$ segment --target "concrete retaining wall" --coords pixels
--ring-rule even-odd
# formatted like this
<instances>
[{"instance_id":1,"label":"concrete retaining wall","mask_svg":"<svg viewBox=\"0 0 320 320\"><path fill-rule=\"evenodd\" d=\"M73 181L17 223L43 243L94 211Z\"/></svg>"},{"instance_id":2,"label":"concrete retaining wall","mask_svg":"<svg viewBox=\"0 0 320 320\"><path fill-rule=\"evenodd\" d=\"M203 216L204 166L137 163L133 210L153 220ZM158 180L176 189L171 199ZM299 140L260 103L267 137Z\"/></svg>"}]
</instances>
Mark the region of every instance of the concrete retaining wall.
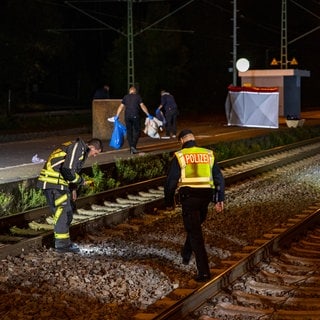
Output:
<instances>
[{"instance_id":1,"label":"concrete retaining wall","mask_svg":"<svg viewBox=\"0 0 320 320\"><path fill-rule=\"evenodd\" d=\"M92 105L92 137L101 139L102 140L110 140L112 133L114 125L113 123L108 121L107 119L115 115L117 111L119 104L120 106L121 100L119 99L104 99L100 100L93 100ZM119 117L120 121L124 124L124 112L122 112Z\"/></svg>"}]
</instances>

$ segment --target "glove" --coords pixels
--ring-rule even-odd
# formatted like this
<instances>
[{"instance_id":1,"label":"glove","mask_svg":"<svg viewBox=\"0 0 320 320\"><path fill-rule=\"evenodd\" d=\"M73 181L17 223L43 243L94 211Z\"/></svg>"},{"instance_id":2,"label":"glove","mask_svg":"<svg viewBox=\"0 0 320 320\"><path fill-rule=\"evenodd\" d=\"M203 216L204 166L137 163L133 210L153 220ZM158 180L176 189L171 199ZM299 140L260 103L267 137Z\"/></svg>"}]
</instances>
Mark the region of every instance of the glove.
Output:
<instances>
[{"instance_id":1,"label":"glove","mask_svg":"<svg viewBox=\"0 0 320 320\"><path fill-rule=\"evenodd\" d=\"M119 120L119 116L116 115L116 116L111 117L107 119L109 122L114 122L118 120Z\"/></svg>"},{"instance_id":2,"label":"glove","mask_svg":"<svg viewBox=\"0 0 320 320\"><path fill-rule=\"evenodd\" d=\"M153 120L153 116L149 114L147 117L149 118L147 119Z\"/></svg>"}]
</instances>

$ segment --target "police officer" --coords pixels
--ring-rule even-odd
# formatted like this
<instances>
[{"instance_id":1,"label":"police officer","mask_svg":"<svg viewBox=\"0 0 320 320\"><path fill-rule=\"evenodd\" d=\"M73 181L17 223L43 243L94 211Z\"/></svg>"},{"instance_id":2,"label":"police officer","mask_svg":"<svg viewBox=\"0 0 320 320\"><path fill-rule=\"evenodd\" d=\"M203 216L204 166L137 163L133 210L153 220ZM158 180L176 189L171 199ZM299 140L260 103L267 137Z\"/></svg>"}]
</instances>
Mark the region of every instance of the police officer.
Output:
<instances>
[{"instance_id":1,"label":"police officer","mask_svg":"<svg viewBox=\"0 0 320 320\"><path fill-rule=\"evenodd\" d=\"M176 152L174 157L171 162L165 184L164 192L165 196L165 203L167 207L174 207L174 198L176 189L178 189L179 198L182 206L182 215L185 230L187 234L185 242L181 252L182 256L182 263L188 264L192 254L194 252L198 273L194 279L199 282L204 282L210 279L210 270L202 232L202 224L206 219L209 203L214 201L216 212L222 212L224 205L224 179L216 160L212 151L204 148L198 147L196 144L194 135L191 130L186 129L181 131L178 137L182 145L182 149Z\"/></svg>"},{"instance_id":2,"label":"police officer","mask_svg":"<svg viewBox=\"0 0 320 320\"><path fill-rule=\"evenodd\" d=\"M79 247L70 241L69 228L73 218L73 214L74 202L77 196L77 187L84 184L85 182L79 173L82 168L85 161L88 157L94 157L102 151L102 142L98 139L92 139L86 144L82 139L78 138L75 142L67 142L61 145L62 146L52 152L40 173L38 178L37 185L43 192L46 197L50 209L54 215L54 227L55 247L57 252L79 252Z\"/></svg>"}]
</instances>

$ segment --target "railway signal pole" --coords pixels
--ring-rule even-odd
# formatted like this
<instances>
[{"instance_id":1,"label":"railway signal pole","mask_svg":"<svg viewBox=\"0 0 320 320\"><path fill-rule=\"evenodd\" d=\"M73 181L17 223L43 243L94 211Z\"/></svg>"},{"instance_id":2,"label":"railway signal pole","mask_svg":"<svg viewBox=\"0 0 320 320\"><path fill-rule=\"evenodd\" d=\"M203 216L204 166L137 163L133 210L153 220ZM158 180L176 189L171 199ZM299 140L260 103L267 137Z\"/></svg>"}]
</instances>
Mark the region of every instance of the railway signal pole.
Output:
<instances>
[{"instance_id":1,"label":"railway signal pole","mask_svg":"<svg viewBox=\"0 0 320 320\"><path fill-rule=\"evenodd\" d=\"M233 41L233 53L232 51L233 61L232 59L233 65L232 69L233 73L233 85L236 86L237 84L237 70L236 66L237 58L237 27L237 0L234 0L232 1L233 5L233 37L232 35Z\"/></svg>"}]
</instances>

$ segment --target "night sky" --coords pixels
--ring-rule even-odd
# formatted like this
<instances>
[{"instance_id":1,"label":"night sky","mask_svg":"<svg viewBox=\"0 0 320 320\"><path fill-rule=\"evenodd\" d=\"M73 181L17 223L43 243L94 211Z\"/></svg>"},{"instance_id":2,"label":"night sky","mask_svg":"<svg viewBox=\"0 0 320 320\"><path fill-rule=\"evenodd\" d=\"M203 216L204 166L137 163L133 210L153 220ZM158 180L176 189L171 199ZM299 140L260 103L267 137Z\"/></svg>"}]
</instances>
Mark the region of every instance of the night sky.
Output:
<instances>
[{"instance_id":1,"label":"night sky","mask_svg":"<svg viewBox=\"0 0 320 320\"><path fill-rule=\"evenodd\" d=\"M121 98L127 91L127 25L127 1L73 1L67 2L55 0L2 0L0 5L1 27L0 34L1 100L6 101L7 91L11 89L18 103L38 101L53 104L59 101L66 101L89 106L95 89L105 83L110 84L112 97ZM159 102L159 90L165 88L175 95L178 104L186 108L215 109L223 109L228 86L232 81L232 66L233 2L224 0L166 1L133 1L133 13L135 57L135 79L147 104L156 106ZM238 9L237 20L237 58L246 57L250 62L250 69L260 69L271 68L270 63L273 58L280 60L281 34L281 0L237 0ZM320 1L314 0L287 0L287 17L288 61L295 57L299 63L297 68L311 71L311 78L302 80L302 106L313 107L319 106L318 100L320 68L319 69Z\"/></svg>"}]
</instances>

